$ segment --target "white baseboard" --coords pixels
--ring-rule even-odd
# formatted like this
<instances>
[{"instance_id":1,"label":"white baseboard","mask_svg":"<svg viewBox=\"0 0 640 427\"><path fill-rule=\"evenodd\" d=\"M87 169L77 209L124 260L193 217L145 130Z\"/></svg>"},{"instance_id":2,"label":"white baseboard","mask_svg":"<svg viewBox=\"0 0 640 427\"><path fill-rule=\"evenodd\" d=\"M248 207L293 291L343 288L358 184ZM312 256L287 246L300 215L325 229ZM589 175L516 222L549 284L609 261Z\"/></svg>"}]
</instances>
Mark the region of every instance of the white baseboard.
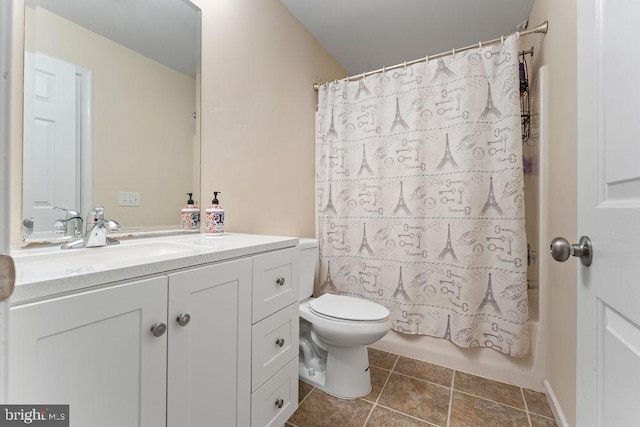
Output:
<instances>
[{"instance_id":1,"label":"white baseboard","mask_svg":"<svg viewBox=\"0 0 640 427\"><path fill-rule=\"evenodd\" d=\"M554 415L556 421L559 427L570 427L557 399L551 387L550 383L545 379L543 383L544 392L547 398L549 404Z\"/></svg>"}]
</instances>

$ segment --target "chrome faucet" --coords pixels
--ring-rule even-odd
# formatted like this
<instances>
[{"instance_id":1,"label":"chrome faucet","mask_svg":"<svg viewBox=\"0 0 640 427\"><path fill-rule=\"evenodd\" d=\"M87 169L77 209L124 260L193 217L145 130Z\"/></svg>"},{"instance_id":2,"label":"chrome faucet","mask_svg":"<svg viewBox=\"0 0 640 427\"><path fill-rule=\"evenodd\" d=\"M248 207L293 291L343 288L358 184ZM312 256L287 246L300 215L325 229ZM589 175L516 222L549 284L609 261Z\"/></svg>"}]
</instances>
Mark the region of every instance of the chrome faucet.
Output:
<instances>
[{"instance_id":1,"label":"chrome faucet","mask_svg":"<svg viewBox=\"0 0 640 427\"><path fill-rule=\"evenodd\" d=\"M119 244L118 240L107 237L107 231L119 231L119 224L113 220L104 219L104 206L96 206L88 213L85 223L85 234L80 238L63 244L61 249L67 249L89 247L96 247Z\"/></svg>"},{"instance_id":2,"label":"chrome faucet","mask_svg":"<svg viewBox=\"0 0 640 427\"><path fill-rule=\"evenodd\" d=\"M65 219L60 219L54 222L54 230L60 230L60 233L66 236L78 236L82 235L83 225L83 221L80 215L77 211L58 207L54 207L55 210L60 210L65 212Z\"/></svg>"}]
</instances>

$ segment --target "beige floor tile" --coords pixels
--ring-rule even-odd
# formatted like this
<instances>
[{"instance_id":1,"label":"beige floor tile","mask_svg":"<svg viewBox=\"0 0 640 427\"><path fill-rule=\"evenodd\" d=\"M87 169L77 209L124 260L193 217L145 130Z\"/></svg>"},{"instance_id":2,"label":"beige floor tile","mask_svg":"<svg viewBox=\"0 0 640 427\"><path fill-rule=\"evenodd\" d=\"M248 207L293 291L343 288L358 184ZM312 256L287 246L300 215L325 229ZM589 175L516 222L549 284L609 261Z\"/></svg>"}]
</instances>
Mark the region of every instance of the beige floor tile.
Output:
<instances>
[{"instance_id":1,"label":"beige floor tile","mask_svg":"<svg viewBox=\"0 0 640 427\"><path fill-rule=\"evenodd\" d=\"M549 405L546 397L544 393L537 392L526 389L523 389L523 391L529 412L544 416L548 418L553 418L553 413Z\"/></svg>"},{"instance_id":2,"label":"beige floor tile","mask_svg":"<svg viewBox=\"0 0 640 427\"><path fill-rule=\"evenodd\" d=\"M454 389L461 391L521 409L525 409L523 398L519 387L487 379L462 372L456 370L454 384Z\"/></svg>"},{"instance_id":3,"label":"beige floor tile","mask_svg":"<svg viewBox=\"0 0 640 427\"><path fill-rule=\"evenodd\" d=\"M380 406L376 406L367 422L366 427L423 427L430 425L427 423Z\"/></svg>"},{"instance_id":4,"label":"beige floor tile","mask_svg":"<svg viewBox=\"0 0 640 427\"><path fill-rule=\"evenodd\" d=\"M417 360L404 357L401 356L396 365L393 371L411 376L448 387L451 387L451 385L453 374L453 370L440 366Z\"/></svg>"},{"instance_id":5,"label":"beige floor tile","mask_svg":"<svg viewBox=\"0 0 640 427\"><path fill-rule=\"evenodd\" d=\"M557 427L557 422L553 419L540 416L534 414L530 414L532 427Z\"/></svg>"},{"instance_id":6,"label":"beige floor tile","mask_svg":"<svg viewBox=\"0 0 640 427\"><path fill-rule=\"evenodd\" d=\"M289 422L299 427L362 427L373 405L361 399L351 400L338 399L323 392L315 388L300 406L289 420Z\"/></svg>"},{"instance_id":7,"label":"beige floor tile","mask_svg":"<svg viewBox=\"0 0 640 427\"><path fill-rule=\"evenodd\" d=\"M512 427L528 427L529 423L526 413L523 411L466 394L454 391L451 413L451 420L450 427L477 427L481 426Z\"/></svg>"},{"instance_id":8,"label":"beige floor tile","mask_svg":"<svg viewBox=\"0 0 640 427\"><path fill-rule=\"evenodd\" d=\"M370 365L389 370L391 370L399 356L398 355L371 348L368 348L368 352Z\"/></svg>"},{"instance_id":9,"label":"beige floor tile","mask_svg":"<svg viewBox=\"0 0 640 427\"><path fill-rule=\"evenodd\" d=\"M366 396L362 398L372 402L375 402L379 395L390 373L390 371L372 366L371 367L371 373L372 391Z\"/></svg>"},{"instance_id":10,"label":"beige floor tile","mask_svg":"<svg viewBox=\"0 0 640 427\"><path fill-rule=\"evenodd\" d=\"M404 413L430 422L439 425L444 425L446 422L450 397L450 389L413 378L397 374L392 372L388 382L381 395L378 401L380 404Z\"/></svg>"},{"instance_id":11,"label":"beige floor tile","mask_svg":"<svg viewBox=\"0 0 640 427\"><path fill-rule=\"evenodd\" d=\"M299 397L298 401L300 402L313 390L314 386L311 385L302 381L299 381L299 385L298 387L299 393Z\"/></svg>"}]
</instances>

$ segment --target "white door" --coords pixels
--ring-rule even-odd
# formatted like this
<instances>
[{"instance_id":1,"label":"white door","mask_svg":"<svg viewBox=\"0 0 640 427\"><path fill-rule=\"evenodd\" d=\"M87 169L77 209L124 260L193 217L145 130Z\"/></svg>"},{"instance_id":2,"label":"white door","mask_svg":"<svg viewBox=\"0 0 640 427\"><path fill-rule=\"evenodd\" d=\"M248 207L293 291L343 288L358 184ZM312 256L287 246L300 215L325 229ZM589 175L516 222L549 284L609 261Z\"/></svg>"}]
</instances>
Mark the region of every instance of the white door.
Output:
<instances>
[{"instance_id":1,"label":"white door","mask_svg":"<svg viewBox=\"0 0 640 427\"><path fill-rule=\"evenodd\" d=\"M578 205L579 234L590 236L594 247L593 265L584 268L579 262L578 305L577 402L578 426L640 426L640 265L640 85L637 75L640 65L640 44L637 37L640 24L640 2L633 0L608 1L600 0L579 0L577 4L578 14ZM564 236L573 239L577 236Z\"/></svg>"},{"instance_id":2,"label":"white door","mask_svg":"<svg viewBox=\"0 0 640 427\"><path fill-rule=\"evenodd\" d=\"M169 275L168 339L167 400L167 426L197 427L202 426L248 426L250 422L250 407L251 307L252 259L241 259ZM185 314L190 316L188 322Z\"/></svg>"},{"instance_id":3,"label":"white door","mask_svg":"<svg viewBox=\"0 0 640 427\"><path fill-rule=\"evenodd\" d=\"M166 425L166 356L167 335L154 336L150 329L153 324L166 322L167 304L167 277L159 277L12 308L11 313L9 360L9 402L16 404L69 404L70 427L156 427Z\"/></svg>"},{"instance_id":4,"label":"white door","mask_svg":"<svg viewBox=\"0 0 640 427\"><path fill-rule=\"evenodd\" d=\"M57 207L79 211L78 188L78 157L76 137L76 69L74 65L38 52L34 54L27 52L25 57L24 151L23 218L33 218L33 233L52 232L55 219L64 218L64 214L52 208Z\"/></svg>"}]
</instances>

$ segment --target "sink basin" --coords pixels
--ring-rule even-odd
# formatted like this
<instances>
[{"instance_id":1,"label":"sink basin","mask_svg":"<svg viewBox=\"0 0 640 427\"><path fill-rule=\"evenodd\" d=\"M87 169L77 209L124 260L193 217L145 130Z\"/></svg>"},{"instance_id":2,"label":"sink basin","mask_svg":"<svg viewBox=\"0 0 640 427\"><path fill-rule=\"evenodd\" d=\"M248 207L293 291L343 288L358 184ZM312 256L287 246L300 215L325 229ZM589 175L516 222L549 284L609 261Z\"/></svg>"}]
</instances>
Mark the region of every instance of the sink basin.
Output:
<instances>
[{"instance_id":1,"label":"sink basin","mask_svg":"<svg viewBox=\"0 0 640 427\"><path fill-rule=\"evenodd\" d=\"M42 252L15 257L16 277L18 283L26 283L40 280L105 270L112 268L119 268L175 258L202 252L202 248L192 245L160 241L151 243L134 243L92 248L61 250Z\"/></svg>"}]
</instances>

